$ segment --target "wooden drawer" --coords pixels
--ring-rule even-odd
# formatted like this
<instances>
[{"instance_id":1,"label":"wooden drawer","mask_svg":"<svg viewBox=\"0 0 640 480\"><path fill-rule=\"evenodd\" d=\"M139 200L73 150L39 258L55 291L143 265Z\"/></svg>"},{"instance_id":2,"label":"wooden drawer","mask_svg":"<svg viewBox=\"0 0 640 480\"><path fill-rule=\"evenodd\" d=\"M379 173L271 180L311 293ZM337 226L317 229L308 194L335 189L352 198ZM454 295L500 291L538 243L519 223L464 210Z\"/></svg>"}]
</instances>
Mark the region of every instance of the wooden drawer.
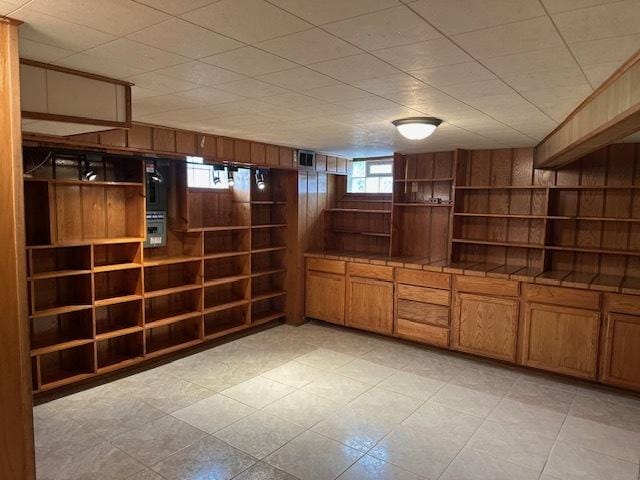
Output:
<instances>
[{"instance_id":1,"label":"wooden drawer","mask_svg":"<svg viewBox=\"0 0 640 480\"><path fill-rule=\"evenodd\" d=\"M456 275L455 278L456 289L461 292L476 293L489 295L510 296L519 296L519 286L517 281L506 280L491 278L484 278L460 275Z\"/></svg>"},{"instance_id":2,"label":"wooden drawer","mask_svg":"<svg viewBox=\"0 0 640 480\"><path fill-rule=\"evenodd\" d=\"M447 290L443 290L400 284L397 287L397 298L411 300L419 302L430 303L447 306L450 305L450 292Z\"/></svg>"},{"instance_id":3,"label":"wooden drawer","mask_svg":"<svg viewBox=\"0 0 640 480\"><path fill-rule=\"evenodd\" d=\"M416 270L401 268L396 268L395 277L397 283L428 287L442 289L450 289L451 285L451 275L449 274Z\"/></svg>"},{"instance_id":4,"label":"wooden drawer","mask_svg":"<svg viewBox=\"0 0 640 480\"><path fill-rule=\"evenodd\" d=\"M318 258L307 258L307 269L329 273L341 274L344 275L346 268L344 261L333 260Z\"/></svg>"},{"instance_id":5,"label":"wooden drawer","mask_svg":"<svg viewBox=\"0 0 640 480\"><path fill-rule=\"evenodd\" d=\"M356 263L348 263L348 272L350 276L354 276L374 279L386 281L393 281L393 267Z\"/></svg>"},{"instance_id":6,"label":"wooden drawer","mask_svg":"<svg viewBox=\"0 0 640 480\"><path fill-rule=\"evenodd\" d=\"M595 310L600 310L601 293L585 290L532 284L525 284L524 290L525 294L525 299L530 302L533 302Z\"/></svg>"},{"instance_id":7,"label":"wooden drawer","mask_svg":"<svg viewBox=\"0 0 640 480\"><path fill-rule=\"evenodd\" d=\"M396 304L397 312L397 317L412 321L417 323L421 323L444 327L448 327L450 323L450 308L447 306L437 305L413 301L411 300L399 299Z\"/></svg>"},{"instance_id":8,"label":"wooden drawer","mask_svg":"<svg viewBox=\"0 0 640 480\"><path fill-rule=\"evenodd\" d=\"M397 336L408 339L417 341L428 344L444 347L449 347L449 329L435 326L418 323L409 320L398 318L397 323Z\"/></svg>"},{"instance_id":9,"label":"wooden drawer","mask_svg":"<svg viewBox=\"0 0 640 480\"><path fill-rule=\"evenodd\" d=\"M611 312L625 313L635 315L640 315L640 296L617 294L606 294L606 298L607 310Z\"/></svg>"}]
</instances>

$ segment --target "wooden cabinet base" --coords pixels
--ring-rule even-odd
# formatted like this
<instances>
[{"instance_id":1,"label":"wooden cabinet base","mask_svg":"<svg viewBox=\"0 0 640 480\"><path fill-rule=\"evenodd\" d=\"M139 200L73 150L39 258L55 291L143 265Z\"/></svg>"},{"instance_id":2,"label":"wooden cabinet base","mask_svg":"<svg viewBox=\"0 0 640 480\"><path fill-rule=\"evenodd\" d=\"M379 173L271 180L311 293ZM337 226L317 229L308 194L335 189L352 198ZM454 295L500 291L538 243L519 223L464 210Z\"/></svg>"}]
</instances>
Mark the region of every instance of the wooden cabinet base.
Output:
<instances>
[{"instance_id":1,"label":"wooden cabinet base","mask_svg":"<svg viewBox=\"0 0 640 480\"><path fill-rule=\"evenodd\" d=\"M447 348L449 345L449 329L415 322L408 320L398 318L397 321L396 332L398 337L407 339L423 343Z\"/></svg>"},{"instance_id":2,"label":"wooden cabinet base","mask_svg":"<svg viewBox=\"0 0 640 480\"><path fill-rule=\"evenodd\" d=\"M522 361L524 365L583 378L596 379L598 344L600 325L600 312L568 307L553 306L538 304L527 304L524 324Z\"/></svg>"}]
</instances>

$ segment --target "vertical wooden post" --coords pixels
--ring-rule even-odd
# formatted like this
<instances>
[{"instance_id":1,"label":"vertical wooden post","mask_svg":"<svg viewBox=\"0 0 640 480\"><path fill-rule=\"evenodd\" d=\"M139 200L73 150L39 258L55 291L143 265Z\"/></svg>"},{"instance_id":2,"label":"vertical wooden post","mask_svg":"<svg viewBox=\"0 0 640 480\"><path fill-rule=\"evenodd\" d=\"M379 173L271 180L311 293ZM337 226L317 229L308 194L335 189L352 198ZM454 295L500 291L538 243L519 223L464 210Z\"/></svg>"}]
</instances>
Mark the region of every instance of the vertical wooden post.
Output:
<instances>
[{"instance_id":1,"label":"vertical wooden post","mask_svg":"<svg viewBox=\"0 0 640 480\"><path fill-rule=\"evenodd\" d=\"M0 319L0 478L16 480L35 480L35 467L32 408L31 377L28 341L28 325L23 194L19 65L18 42L18 23L11 20L0 18L0 305L2 312Z\"/></svg>"}]
</instances>

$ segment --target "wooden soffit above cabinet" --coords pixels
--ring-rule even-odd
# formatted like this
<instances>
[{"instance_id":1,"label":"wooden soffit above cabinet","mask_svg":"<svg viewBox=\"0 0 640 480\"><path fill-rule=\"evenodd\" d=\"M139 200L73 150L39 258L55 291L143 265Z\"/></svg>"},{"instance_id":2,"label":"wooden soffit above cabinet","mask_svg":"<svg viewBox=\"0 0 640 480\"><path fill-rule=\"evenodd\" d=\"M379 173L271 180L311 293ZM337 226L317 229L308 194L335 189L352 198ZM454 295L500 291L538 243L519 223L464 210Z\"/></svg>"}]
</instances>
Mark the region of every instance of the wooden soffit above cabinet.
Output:
<instances>
[{"instance_id":1,"label":"wooden soffit above cabinet","mask_svg":"<svg viewBox=\"0 0 640 480\"><path fill-rule=\"evenodd\" d=\"M127 128L131 126L131 83L24 59L20 59L21 108L23 118L29 119L86 125Z\"/></svg>"}]
</instances>

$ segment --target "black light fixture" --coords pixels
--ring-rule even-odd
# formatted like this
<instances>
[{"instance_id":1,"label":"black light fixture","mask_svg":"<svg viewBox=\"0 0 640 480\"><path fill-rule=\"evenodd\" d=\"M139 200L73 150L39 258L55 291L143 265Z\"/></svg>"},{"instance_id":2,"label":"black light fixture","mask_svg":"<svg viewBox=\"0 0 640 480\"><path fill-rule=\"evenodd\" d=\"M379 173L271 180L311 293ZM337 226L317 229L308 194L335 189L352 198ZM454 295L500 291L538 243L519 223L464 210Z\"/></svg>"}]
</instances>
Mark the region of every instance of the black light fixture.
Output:
<instances>
[{"instance_id":1,"label":"black light fixture","mask_svg":"<svg viewBox=\"0 0 640 480\"><path fill-rule=\"evenodd\" d=\"M442 122L440 119L433 117L411 117L409 118L400 119L392 121L393 125L397 128L400 134L404 137L411 140L421 140L431 135Z\"/></svg>"},{"instance_id":2,"label":"black light fixture","mask_svg":"<svg viewBox=\"0 0 640 480\"><path fill-rule=\"evenodd\" d=\"M256 185L259 190L263 190L266 188L266 184L264 175L261 170L257 169L255 173L255 177Z\"/></svg>"},{"instance_id":3,"label":"black light fixture","mask_svg":"<svg viewBox=\"0 0 640 480\"><path fill-rule=\"evenodd\" d=\"M153 160L152 167L153 168L149 168L149 166L147 163L147 173L148 173L151 180L156 183L163 183L164 179L161 173L159 172L156 160Z\"/></svg>"},{"instance_id":4,"label":"black light fixture","mask_svg":"<svg viewBox=\"0 0 640 480\"><path fill-rule=\"evenodd\" d=\"M234 172L238 171L238 168L231 165L227 165L227 172L228 186L230 187L234 187L235 183Z\"/></svg>"},{"instance_id":5,"label":"black light fixture","mask_svg":"<svg viewBox=\"0 0 640 480\"><path fill-rule=\"evenodd\" d=\"M218 165L214 164L213 167L212 171L213 183L215 187L219 188L220 182L221 184L220 174L219 172L224 170L224 166L222 165Z\"/></svg>"},{"instance_id":6,"label":"black light fixture","mask_svg":"<svg viewBox=\"0 0 640 480\"><path fill-rule=\"evenodd\" d=\"M90 166L90 164L87 158L85 157L83 161L83 178L88 181L93 181L97 178L97 174L95 172Z\"/></svg>"}]
</instances>

